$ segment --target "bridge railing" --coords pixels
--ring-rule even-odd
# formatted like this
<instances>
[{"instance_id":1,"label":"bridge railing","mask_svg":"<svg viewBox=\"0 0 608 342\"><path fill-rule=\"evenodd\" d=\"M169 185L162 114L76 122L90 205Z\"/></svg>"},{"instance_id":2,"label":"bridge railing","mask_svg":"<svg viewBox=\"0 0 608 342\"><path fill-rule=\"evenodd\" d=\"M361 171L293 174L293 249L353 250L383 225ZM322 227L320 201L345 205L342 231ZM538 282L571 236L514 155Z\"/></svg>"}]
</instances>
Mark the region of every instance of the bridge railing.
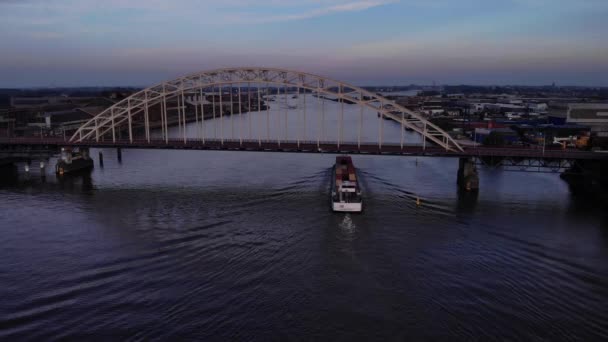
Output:
<instances>
[{"instance_id":1,"label":"bridge railing","mask_svg":"<svg viewBox=\"0 0 608 342\"><path fill-rule=\"evenodd\" d=\"M387 154L468 157L523 158L558 159L591 159L604 160L608 159L608 153L571 149L551 148L541 149L533 147L497 146L487 146L469 147L462 151L448 151L438 146L425 146L417 144L384 143L381 147L375 142L355 142L346 141L338 144L334 141L303 140L299 141L288 140L279 142L274 140L262 139L204 139L190 139L185 142L181 139L137 139L131 140L125 139L93 141L72 142L66 141L61 138L11 137L13 138L0 138L0 144L6 147L17 146L71 146L141 148L168 149L212 149L274 151L293 151L347 153Z\"/></svg>"}]
</instances>

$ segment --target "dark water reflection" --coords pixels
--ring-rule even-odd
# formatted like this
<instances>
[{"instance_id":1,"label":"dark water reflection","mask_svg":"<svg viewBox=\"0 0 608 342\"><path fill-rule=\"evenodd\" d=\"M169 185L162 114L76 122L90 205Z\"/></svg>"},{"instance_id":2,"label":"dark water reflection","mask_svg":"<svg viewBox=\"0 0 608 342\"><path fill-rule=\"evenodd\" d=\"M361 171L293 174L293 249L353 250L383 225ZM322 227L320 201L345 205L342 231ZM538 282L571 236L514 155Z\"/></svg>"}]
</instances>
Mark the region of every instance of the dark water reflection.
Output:
<instances>
[{"instance_id":1,"label":"dark water reflection","mask_svg":"<svg viewBox=\"0 0 608 342\"><path fill-rule=\"evenodd\" d=\"M456 188L456 160L439 159L355 156L365 191L366 211L361 215L331 214L328 209L329 168L334 156L221 152L123 150L123 164L117 163L115 150L104 150L105 167L73 177L56 178L49 167L44 178L36 168L26 175L22 168L2 174L0 185L0 223L2 238L0 273L0 338L7 340L35 339L118 339L277 340L294 339L391 340L418 339L475 340L497 339L548 340L598 340L608 338L608 221L604 210L589 199L570 196L567 185L554 174L509 173L481 169L480 194L459 193Z\"/></svg>"}]
</instances>

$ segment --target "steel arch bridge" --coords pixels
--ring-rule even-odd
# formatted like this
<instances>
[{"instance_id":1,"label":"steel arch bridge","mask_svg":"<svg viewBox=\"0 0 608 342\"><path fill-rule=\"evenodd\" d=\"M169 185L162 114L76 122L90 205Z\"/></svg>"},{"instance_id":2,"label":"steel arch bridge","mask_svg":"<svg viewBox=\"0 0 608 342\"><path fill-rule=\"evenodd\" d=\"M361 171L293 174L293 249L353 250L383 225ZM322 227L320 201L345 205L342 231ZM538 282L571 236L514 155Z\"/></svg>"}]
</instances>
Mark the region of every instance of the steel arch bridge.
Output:
<instances>
[{"instance_id":1,"label":"steel arch bridge","mask_svg":"<svg viewBox=\"0 0 608 342\"><path fill-rule=\"evenodd\" d=\"M401 125L401 149L403 149L405 130L416 132L422 137L422 149L429 141L450 152L463 152L463 148L447 133L420 115L377 94L343 82L304 72L276 68L242 67L218 69L191 74L155 85L137 92L108 108L78 128L70 139L72 143L123 141L122 134L128 135L128 142L149 143L163 141L167 144L176 137L170 137L170 126L179 126L179 141L196 140L203 144L208 141L239 143L247 142L270 143L295 143L299 146L306 136L306 93L320 100L315 108L317 118L313 125L319 127L316 141L317 147L321 144L356 144L361 147L364 110L375 112L380 120L377 145L381 150L383 142L383 119L391 119ZM255 137L251 132L251 116L249 116L249 134L245 137L240 128L238 138L234 138L234 127L231 140L225 137L223 127L220 136L206 137L204 126L206 119L219 120L221 126L225 117L266 111L266 132L258 131ZM284 96L286 107L288 94L294 98L303 95L304 104L296 109L305 120L297 126L305 134L287 135L288 107L284 111L285 124L284 139L279 138L280 133L271 139L270 109L269 102ZM359 106L357 141L344 142L344 103ZM327 98L339 104L336 122L327 123L325 117L325 102ZM186 123L195 121L198 133L195 139L186 135ZM325 132L329 130L335 132L338 138L333 141L325 141Z\"/></svg>"}]
</instances>

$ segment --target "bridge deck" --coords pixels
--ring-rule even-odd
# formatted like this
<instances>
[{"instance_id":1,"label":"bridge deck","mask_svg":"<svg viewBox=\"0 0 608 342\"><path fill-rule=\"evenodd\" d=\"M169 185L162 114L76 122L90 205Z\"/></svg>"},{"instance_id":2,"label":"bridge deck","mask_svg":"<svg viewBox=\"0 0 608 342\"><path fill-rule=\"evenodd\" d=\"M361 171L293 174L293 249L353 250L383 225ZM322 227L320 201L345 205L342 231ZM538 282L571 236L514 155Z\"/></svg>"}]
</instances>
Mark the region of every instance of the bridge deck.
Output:
<instances>
[{"instance_id":1,"label":"bridge deck","mask_svg":"<svg viewBox=\"0 0 608 342\"><path fill-rule=\"evenodd\" d=\"M341 143L308 141L299 142L295 141L282 141L284 142L257 140L220 140L208 139L204 141L196 140L171 140L167 141L161 140L143 140L98 141L69 142L59 138L0 138L0 148L21 148L32 149L66 147L70 146L77 147L157 149L225 150L236 151L294 152L313 153L358 154L422 156L451 157L496 157L558 159L579 160L585 159L590 160L608 160L608 153L565 149L548 148L544 152L541 148L511 147L492 147L482 146L471 148L465 148L464 152L456 151L448 151L440 147L416 145L384 144L380 146L376 143L363 143L359 145L355 142L345 142Z\"/></svg>"}]
</instances>

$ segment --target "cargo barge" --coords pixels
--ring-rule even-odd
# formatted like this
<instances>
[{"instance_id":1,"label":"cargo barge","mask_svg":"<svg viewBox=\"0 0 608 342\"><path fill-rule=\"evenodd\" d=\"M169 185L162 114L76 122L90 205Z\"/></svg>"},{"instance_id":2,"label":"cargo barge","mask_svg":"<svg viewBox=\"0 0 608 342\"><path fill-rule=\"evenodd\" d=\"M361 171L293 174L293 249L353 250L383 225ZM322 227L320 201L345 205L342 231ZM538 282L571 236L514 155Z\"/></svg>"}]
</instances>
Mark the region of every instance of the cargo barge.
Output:
<instances>
[{"instance_id":1,"label":"cargo barge","mask_svg":"<svg viewBox=\"0 0 608 342\"><path fill-rule=\"evenodd\" d=\"M336 162L333 168L331 187L331 207L333 212L361 212L363 208L363 203L360 188L357 179L356 170L352 162L351 157L347 156L336 156Z\"/></svg>"}]
</instances>

